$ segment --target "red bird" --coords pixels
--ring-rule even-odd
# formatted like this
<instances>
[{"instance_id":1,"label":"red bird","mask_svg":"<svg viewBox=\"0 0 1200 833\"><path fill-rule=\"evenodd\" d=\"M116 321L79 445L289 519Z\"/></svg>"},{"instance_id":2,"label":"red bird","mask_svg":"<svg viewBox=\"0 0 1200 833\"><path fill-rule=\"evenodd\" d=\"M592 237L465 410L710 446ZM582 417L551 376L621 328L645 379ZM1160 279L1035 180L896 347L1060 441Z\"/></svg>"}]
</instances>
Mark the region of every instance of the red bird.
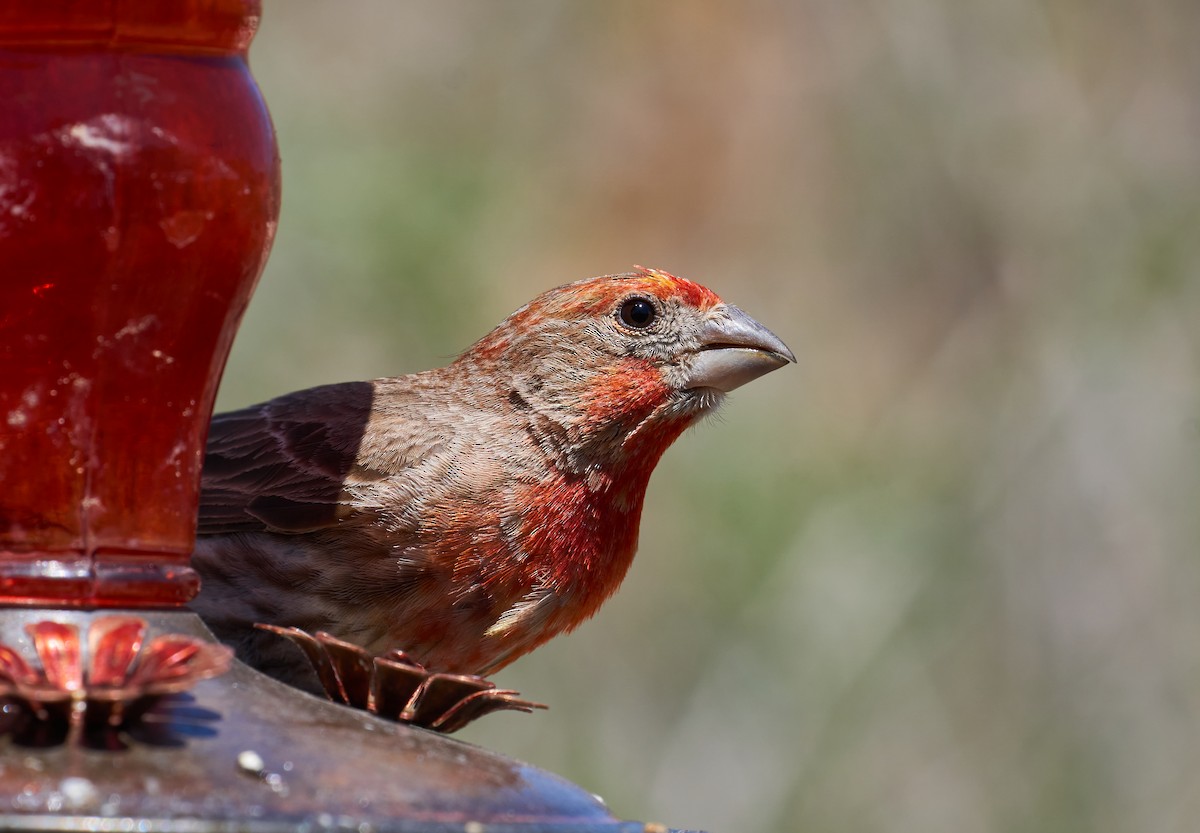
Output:
<instances>
[{"instance_id":1,"label":"red bird","mask_svg":"<svg viewBox=\"0 0 1200 833\"><path fill-rule=\"evenodd\" d=\"M256 622L326 631L377 653L400 647L432 670L487 675L590 617L619 586L634 556L645 489L659 457L684 430L720 405L726 392L796 359L781 339L701 285L655 270L592 278L552 289L516 311L447 367L402 377L316 387L213 418L203 473L198 540L193 562L204 582L193 607L249 664L294 682L304 661L286 641L252 628Z\"/></svg>"}]
</instances>

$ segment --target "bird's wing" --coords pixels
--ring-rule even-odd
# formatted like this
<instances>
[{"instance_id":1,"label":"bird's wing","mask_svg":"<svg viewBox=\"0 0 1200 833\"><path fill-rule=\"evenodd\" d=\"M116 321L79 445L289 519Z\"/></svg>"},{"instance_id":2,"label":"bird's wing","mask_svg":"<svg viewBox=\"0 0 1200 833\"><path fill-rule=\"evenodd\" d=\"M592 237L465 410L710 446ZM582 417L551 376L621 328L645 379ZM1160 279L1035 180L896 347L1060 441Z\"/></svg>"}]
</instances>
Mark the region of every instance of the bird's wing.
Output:
<instances>
[{"instance_id":1,"label":"bird's wing","mask_svg":"<svg viewBox=\"0 0 1200 833\"><path fill-rule=\"evenodd\" d=\"M291 394L245 409L215 416L211 425L202 475L198 533L202 535L250 531L307 532L336 524L354 511L345 488L347 481L372 474L357 466L358 452L371 415L375 386L370 382L331 385Z\"/></svg>"}]
</instances>

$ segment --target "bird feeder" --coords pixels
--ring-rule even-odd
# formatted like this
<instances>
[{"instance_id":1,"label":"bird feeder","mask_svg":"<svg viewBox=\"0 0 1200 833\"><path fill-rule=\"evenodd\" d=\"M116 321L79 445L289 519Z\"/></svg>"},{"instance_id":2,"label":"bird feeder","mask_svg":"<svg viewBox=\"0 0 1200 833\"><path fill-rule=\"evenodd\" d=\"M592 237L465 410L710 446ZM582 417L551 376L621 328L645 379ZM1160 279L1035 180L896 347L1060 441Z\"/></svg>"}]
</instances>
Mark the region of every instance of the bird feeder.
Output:
<instances>
[{"instance_id":1,"label":"bird feeder","mask_svg":"<svg viewBox=\"0 0 1200 833\"><path fill-rule=\"evenodd\" d=\"M239 665L182 606L197 592L198 580L189 566L205 437L218 383L235 331L270 250L279 209L279 159L269 115L245 61L261 12L259 0L57 0L0 7L0 541L0 827L6 830L250 830L333 829L427 831L634 831L645 826L616 820L591 794L546 772L466 744L303 694Z\"/></svg>"}]
</instances>

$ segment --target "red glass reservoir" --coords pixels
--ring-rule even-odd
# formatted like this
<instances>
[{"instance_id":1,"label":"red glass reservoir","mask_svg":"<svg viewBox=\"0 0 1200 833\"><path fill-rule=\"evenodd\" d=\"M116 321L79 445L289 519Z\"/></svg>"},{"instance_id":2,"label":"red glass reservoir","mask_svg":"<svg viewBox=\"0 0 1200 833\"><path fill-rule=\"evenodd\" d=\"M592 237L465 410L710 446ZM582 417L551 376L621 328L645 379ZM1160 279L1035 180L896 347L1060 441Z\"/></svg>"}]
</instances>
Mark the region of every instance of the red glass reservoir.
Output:
<instances>
[{"instance_id":1,"label":"red glass reservoir","mask_svg":"<svg viewBox=\"0 0 1200 833\"><path fill-rule=\"evenodd\" d=\"M196 578L187 565L193 542L200 467L215 390L232 338L270 248L279 206L278 156L269 117L245 61L258 20L260 0L47 0L0 7L0 603L88 606L146 606L184 603L196 590Z\"/></svg>"}]
</instances>

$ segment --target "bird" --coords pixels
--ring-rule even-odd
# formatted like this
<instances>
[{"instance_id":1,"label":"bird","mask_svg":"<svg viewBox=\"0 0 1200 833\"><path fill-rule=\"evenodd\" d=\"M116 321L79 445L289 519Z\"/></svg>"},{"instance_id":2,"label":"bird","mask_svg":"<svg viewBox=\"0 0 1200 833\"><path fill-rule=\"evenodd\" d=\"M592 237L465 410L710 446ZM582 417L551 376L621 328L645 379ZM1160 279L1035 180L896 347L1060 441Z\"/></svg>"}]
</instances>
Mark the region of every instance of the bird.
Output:
<instances>
[{"instance_id":1,"label":"bird","mask_svg":"<svg viewBox=\"0 0 1200 833\"><path fill-rule=\"evenodd\" d=\"M212 418L202 471L196 545L191 559L202 586L191 607L242 660L277 678L304 687L310 673L297 648L254 625L327 632L376 653L399 648L431 671L487 676L592 616L619 587L635 555L646 487L662 454L686 429L719 407L728 392L796 360L791 350L767 328L704 286L657 269L637 267L633 271L585 279L551 289L520 308L444 367L398 377L317 386Z\"/></svg>"}]
</instances>

